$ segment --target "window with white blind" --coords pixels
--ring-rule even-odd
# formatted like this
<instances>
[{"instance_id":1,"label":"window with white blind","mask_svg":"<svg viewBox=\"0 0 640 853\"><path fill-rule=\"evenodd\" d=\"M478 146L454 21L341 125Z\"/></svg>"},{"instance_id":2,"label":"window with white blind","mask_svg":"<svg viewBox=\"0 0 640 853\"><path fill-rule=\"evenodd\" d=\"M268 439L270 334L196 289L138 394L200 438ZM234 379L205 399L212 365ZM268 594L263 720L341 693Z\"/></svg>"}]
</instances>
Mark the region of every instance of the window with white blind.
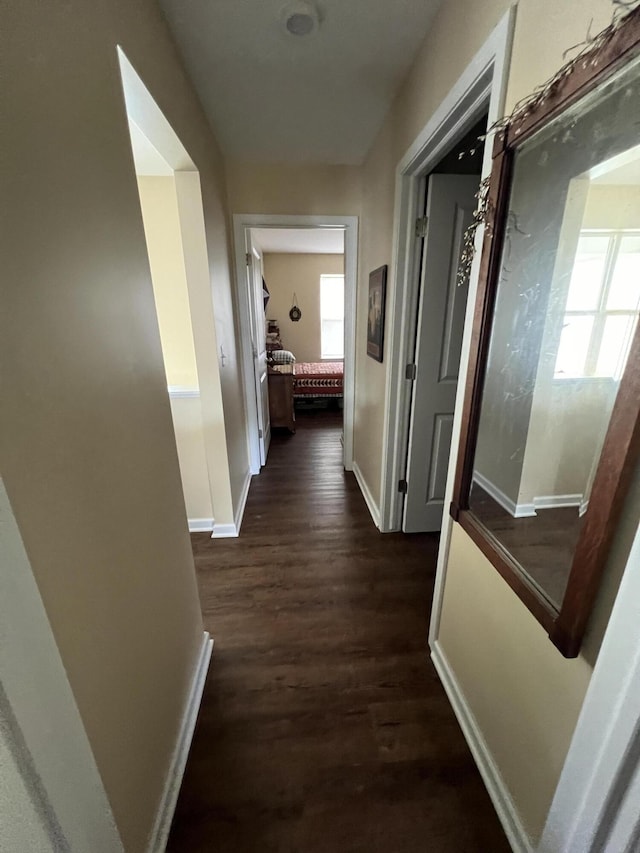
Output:
<instances>
[{"instance_id":1,"label":"window with white blind","mask_svg":"<svg viewBox=\"0 0 640 853\"><path fill-rule=\"evenodd\" d=\"M607 377L619 380L624 369L637 320L640 301L640 231L586 231L581 232L569 288L555 370L555 378Z\"/></svg>"},{"instance_id":2,"label":"window with white blind","mask_svg":"<svg viewBox=\"0 0 640 853\"><path fill-rule=\"evenodd\" d=\"M342 359L344 355L344 275L320 275L320 305L321 327L321 358L326 359Z\"/></svg>"}]
</instances>

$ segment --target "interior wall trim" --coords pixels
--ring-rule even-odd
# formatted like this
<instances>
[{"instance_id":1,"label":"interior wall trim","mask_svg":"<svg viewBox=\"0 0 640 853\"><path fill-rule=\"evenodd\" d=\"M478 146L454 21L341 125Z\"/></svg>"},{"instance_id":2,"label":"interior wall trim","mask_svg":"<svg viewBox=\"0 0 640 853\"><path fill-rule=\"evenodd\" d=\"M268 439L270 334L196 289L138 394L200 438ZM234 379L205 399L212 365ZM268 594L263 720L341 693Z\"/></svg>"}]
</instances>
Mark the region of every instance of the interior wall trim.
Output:
<instances>
[{"instance_id":1,"label":"interior wall trim","mask_svg":"<svg viewBox=\"0 0 640 853\"><path fill-rule=\"evenodd\" d=\"M238 537L239 531L234 522L228 524L214 524L211 534L211 538L233 538Z\"/></svg>"},{"instance_id":2,"label":"interior wall trim","mask_svg":"<svg viewBox=\"0 0 640 853\"><path fill-rule=\"evenodd\" d=\"M640 526L636 532L609 621L549 812L537 853L601 853L605 851L637 851L640 837L640 815L638 809L640 790L640 621L637 616L640 597Z\"/></svg>"},{"instance_id":3,"label":"interior wall trim","mask_svg":"<svg viewBox=\"0 0 640 853\"><path fill-rule=\"evenodd\" d=\"M215 522L213 518L188 518L188 528L190 533L205 532L209 532L214 530Z\"/></svg>"},{"instance_id":4,"label":"interior wall trim","mask_svg":"<svg viewBox=\"0 0 640 853\"><path fill-rule=\"evenodd\" d=\"M239 535L243 519L252 478L251 472L247 469L238 502L234 515L234 521L237 532L236 536Z\"/></svg>"},{"instance_id":5,"label":"interior wall trim","mask_svg":"<svg viewBox=\"0 0 640 853\"><path fill-rule=\"evenodd\" d=\"M168 391L170 398L174 399L185 398L200 398L200 392L199 388L195 388L179 386L168 386Z\"/></svg>"},{"instance_id":6,"label":"interior wall trim","mask_svg":"<svg viewBox=\"0 0 640 853\"><path fill-rule=\"evenodd\" d=\"M534 853L534 848L521 820L514 802L493 758L479 726L450 665L438 641L432 644L431 657L444 688L493 804L514 853Z\"/></svg>"},{"instance_id":7,"label":"interior wall trim","mask_svg":"<svg viewBox=\"0 0 640 853\"><path fill-rule=\"evenodd\" d=\"M164 853L166 846L181 784L184 773L199 710L214 643L208 632L204 632L202 643L191 686L182 719L180 728L159 806L147 849L147 853Z\"/></svg>"},{"instance_id":8,"label":"interior wall trim","mask_svg":"<svg viewBox=\"0 0 640 853\"><path fill-rule=\"evenodd\" d=\"M375 526L380 530L380 510L371 492L364 476L355 459L353 465L353 472L370 513Z\"/></svg>"}]
</instances>

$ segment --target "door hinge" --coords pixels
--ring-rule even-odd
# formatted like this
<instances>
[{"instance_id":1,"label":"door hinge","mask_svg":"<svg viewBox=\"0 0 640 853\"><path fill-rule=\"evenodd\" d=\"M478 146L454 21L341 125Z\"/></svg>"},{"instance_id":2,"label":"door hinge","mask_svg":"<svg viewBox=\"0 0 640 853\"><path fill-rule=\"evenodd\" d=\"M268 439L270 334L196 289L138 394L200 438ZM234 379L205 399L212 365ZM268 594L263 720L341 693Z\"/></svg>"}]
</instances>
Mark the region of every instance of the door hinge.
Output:
<instances>
[{"instance_id":1,"label":"door hinge","mask_svg":"<svg viewBox=\"0 0 640 853\"><path fill-rule=\"evenodd\" d=\"M251 266L252 262L252 257L251 253L246 253L245 257L247 266Z\"/></svg>"},{"instance_id":2,"label":"door hinge","mask_svg":"<svg viewBox=\"0 0 640 853\"><path fill-rule=\"evenodd\" d=\"M418 238L422 238L426 237L427 232L428 220L428 216L424 216L416 219L415 230L415 236Z\"/></svg>"},{"instance_id":3,"label":"door hinge","mask_svg":"<svg viewBox=\"0 0 640 853\"><path fill-rule=\"evenodd\" d=\"M417 373L417 367L415 363L411 363L406 365L405 372L405 379L415 381Z\"/></svg>"},{"instance_id":4,"label":"door hinge","mask_svg":"<svg viewBox=\"0 0 640 853\"><path fill-rule=\"evenodd\" d=\"M263 437L263 430L261 429L259 429L259 438L262 439Z\"/></svg>"},{"instance_id":5,"label":"door hinge","mask_svg":"<svg viewBox=\"0 0 640 853\"><path fill-rule=\"evenodd\" d=\"M406 479L400 479L398 482L398 491L402 494L407 494L408 484Z\"/></svg>"}]
</instances>

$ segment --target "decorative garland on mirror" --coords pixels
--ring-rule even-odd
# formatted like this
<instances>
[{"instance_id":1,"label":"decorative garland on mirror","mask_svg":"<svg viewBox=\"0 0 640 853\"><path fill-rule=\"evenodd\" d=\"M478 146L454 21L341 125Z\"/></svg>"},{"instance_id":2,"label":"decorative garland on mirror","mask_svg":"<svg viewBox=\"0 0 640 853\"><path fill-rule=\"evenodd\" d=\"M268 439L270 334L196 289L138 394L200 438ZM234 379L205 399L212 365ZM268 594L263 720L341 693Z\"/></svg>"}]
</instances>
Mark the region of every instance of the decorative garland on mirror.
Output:
<instances>
[{"instance_id":1,"label":"decorative garland on mirror","mask_svg":"<svg viewBox=\"0 0 640 853\"><path fill-rule=\"evenodd\" d=\"M551 77L543 84L535 88L531 94L518 101L510 114L499 119L488 128L485 134L478 137L478 142L483 143L492 135L504 130L512 123L523 120L537 107L548 99L556 90L558 86L576 66L588 67L589 61L593 66L596 60L588 58L591 52L602 48L624 23L628 15L640 5L640 0L611 0L614 7L611 24L594 36L590 34L591 23L584 41L570 47L563 54L563 59L574 51L578 51L574 57L568 61ZM472 221L465 231L463 237L463 245L457 275L457 287L463 286L469 279L471 268L476 252L475 244L477 230L482 224L490 228L489 175L481 181L476 196L477 204ZM475 155L476 147L458 154L459 159Z\"/></svg>"}]
</instances>

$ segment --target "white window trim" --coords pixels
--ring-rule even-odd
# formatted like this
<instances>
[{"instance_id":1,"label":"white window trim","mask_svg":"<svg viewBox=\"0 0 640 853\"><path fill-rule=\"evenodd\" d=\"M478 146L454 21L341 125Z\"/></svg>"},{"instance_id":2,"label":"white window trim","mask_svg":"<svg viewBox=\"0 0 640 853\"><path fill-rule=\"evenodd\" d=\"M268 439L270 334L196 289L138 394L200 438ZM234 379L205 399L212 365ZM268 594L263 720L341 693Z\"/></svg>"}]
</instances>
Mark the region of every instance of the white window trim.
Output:
<instances>
[{"instance_id":1,"label":"white window trim","mask_svg":"<svg viewBox=\"0 0 640 853\"><path fill-rule=\"evenodd\" d=\"M344 274L320 274L320 324L321 346L321 360L326 361L342 361L344 358L344 323L345 319L344 304L344 296L345 278ZM340 279L342 283L343 293L343 308L342 317L324 317L322 311L322 285L323 279ZM324 349L323 323L324 319L331 320L340 320L343 325L343 349L341 354L325 354Z\"/></svg>"}]
</instances>

